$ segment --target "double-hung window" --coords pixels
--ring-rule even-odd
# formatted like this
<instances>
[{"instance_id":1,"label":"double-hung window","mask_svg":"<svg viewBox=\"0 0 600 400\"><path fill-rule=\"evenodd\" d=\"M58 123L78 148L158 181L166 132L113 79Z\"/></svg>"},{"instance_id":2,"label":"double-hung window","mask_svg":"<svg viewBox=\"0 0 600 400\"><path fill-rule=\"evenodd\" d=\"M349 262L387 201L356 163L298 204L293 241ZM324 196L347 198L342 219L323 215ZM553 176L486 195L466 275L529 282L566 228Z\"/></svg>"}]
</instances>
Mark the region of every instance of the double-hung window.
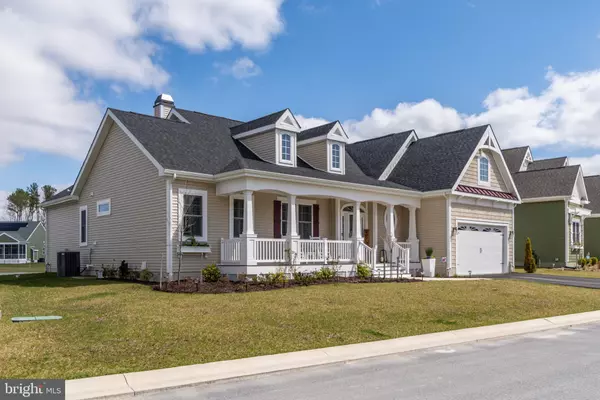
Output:
<instances>
[{"instance_id":1,"label":"double-hung window","mask_svg":"<svg viewBox=\"0 0 600 400\"><path fill-rule=\"evenodd\" d=\"M281 135L281 160L284 161L291 161L291 136L285 133Z\"/></svg>"},{"instance_id":2,"label":"double-hung window","mask_svg":"<svg viewBox=\"0 0 600 400\"><path fill-rule=\"evenodd\" d=\"M244 200L235 198L233 200L233 237L236 238L240 237L243 232L244 214Z\"/></svg>"},{"instance_id":3,"label":"double-hung window","mask_svg":"<svg viewBox=\"0 0 600 400\"><path fill-rule=\"evenodd\" d=\"M479 159L479 183L482 184L489 184L489 160L487 157L482 155Z\"/></svg>"},{"instance_id":4,"label":"double-hung window","mask_svg":"<svg viewBox=\"0 0 600 400\"><path fill-rule=\"evenodd\" d=\"M341 152L340 145L336 143L333 143L331 147L331 168L335 170L340 170L341 168L341 163L340 156Z\"/></svg>"},{"instance_id":5,"label":"double-hung window","mask_svg":"<svg viewBox=\"0 0 600 400\"><path fill-rule=\"evenodd\" d=\"M572 221L572 244L577 245L581 244L581 228L580 221L578 220L576 221Z\"/></svg>"},{"instance_id":6,"label":"double-hung window","mask_svg":"<svg viewBox=\"0 0 600 400\"><path fill-rule=\"evenodd\" d=\"M106 216L111 214L111 200L109 199L104 199L106 200L101 200L97 201L97 207L96 214L98 217L101 216Z\"/></svg>"},{"instance_id":7,"label":"double-hung window","mask_svg":"<svg viewBox=\"0 0 600 400\"><path fill-rule=\"evenodd\" d=\"M207 241L207 191L188 189L179 189L179 195L180 212L181 218L180 217L181 230L184 237L193 237L199 241Z\"/></svg>"},{"instance_id":8,"label":"double-hung window","mask_svg":"<svg viewBox=\"0 0 600 400\"><path fill-rule=\"evenodd\" d=\"M298 232L299 236L303 239L309 239L312 235L312 205L303 205L301 204L297 206L298 210Z\"/></svg>"},{"instance_id":9,"label":"double-hung window","mask_svg":"<svg viewBox=\"0 0 600 400\"><path fill-rule=\"evenodd\" d=\"M286 237L288 232L288 212L289 208L288 207L288 203L281 203L281 237Z\"/></svg>"},{"instance_id":10,"label":"double-hung window","mask_svg":"<svg viewBox=\"0 0 600 400\"><path fill-rule=\"evenodd\" d=\"M79 216L80 228L79 230L80 246L86 246L87 244L88 232L88 210L87 206L81 206L79 210L80 215Z\"/></svg>"}]
</instances>

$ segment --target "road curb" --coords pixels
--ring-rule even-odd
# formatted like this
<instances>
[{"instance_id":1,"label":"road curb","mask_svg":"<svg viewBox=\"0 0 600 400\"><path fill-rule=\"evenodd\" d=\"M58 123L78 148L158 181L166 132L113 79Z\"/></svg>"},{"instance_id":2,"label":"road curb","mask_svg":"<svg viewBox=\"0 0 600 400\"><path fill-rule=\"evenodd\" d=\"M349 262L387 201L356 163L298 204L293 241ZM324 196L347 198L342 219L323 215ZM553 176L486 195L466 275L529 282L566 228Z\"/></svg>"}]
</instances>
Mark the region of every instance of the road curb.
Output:
<instances>
[{"instance_id":1,"label":"road curb","mask_svg":"<svg viewBox=\"0 0 600 400\"><path fill-rule=\"evenodd\" d=\"M200 384L302 368L350 361L456 344L523 334L589 323L600 322L600 311L595 311L502 324L435 333L371 342L264 356L155 370L111 375L66 381L66 399L73 400L131 397L138 394Z\"/></svg>"}]
</instances>

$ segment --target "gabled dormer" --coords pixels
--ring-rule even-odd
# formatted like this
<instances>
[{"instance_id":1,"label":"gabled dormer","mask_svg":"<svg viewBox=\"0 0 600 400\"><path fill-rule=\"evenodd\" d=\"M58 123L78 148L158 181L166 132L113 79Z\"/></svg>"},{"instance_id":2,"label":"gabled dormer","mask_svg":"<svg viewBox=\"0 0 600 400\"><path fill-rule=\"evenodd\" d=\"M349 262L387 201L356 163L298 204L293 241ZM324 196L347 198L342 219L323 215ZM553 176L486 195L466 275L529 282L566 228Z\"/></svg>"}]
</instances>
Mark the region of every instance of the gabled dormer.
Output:
<instances>
[{"instance_id":1,"label":"gabled dormer","mask_svg":"<svg viewBox=\"0 0 600 400\"><path fill-rule=\"evenodd\" d=\"M345 148L349 138L339 121L336 121L319 126L301 131L298 135L298 156L315 168L326 172L338 174L345 174Z\"/></svg>"},{"instance_id":2,"label":"gabled dormer","mask_svg":"<svg viewBox=\"0 0 600 400\"><path fill-rule=\"evenodd\" d=\"M259 157L265 161L284 166L296 167L297 161L297 153L296 148L297 136L300 131L300 126L290 110L286 109L236 126L229 128L233 138L239 140Z\"/></svg>"}]
</instances>

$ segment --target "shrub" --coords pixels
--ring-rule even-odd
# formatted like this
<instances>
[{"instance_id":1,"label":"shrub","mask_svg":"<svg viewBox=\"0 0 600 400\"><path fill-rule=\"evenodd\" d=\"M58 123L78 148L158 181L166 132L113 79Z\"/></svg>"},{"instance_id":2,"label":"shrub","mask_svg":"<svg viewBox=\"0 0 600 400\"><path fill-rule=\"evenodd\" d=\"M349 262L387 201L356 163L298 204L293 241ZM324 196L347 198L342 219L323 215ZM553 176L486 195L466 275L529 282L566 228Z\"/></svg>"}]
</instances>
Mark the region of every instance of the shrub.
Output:
<instances>
[{"instance_id":1,"label":"shrub","mask_svg":"<svg viewBox=\"0 0 600 400\"><path fill-rule=\"evenodd\" d=\"M264 281L266 284L273 285L281 284L286 283L287 279L285 275L282 271L277 271L279 272L271 273L267 273L264 277Z\"/></svg>"},{"instance_id":2,"label":"shrub","mask_svg":"<svg viewBox=\"0 0 600 400\"><path fill-rule=\"evenodd\" d=\"M527 240L526 238L525 251L524 270L529 273L533 273L536 271L537 267L535 260L533 257L532 250L532 246L530 238L528 236Z\"/></svg>"},{"instance_id":3,"label":"shrub","mask_svg":"<svg viewBox=\"0 0 600 400\"><path fill-rule=\"evenodd\" d=\"M103 277L108 279L117 277L117 269L112 266L102 266L103 276Z\"/></svg>"},{"instance_id":4,"label":"shrub","mask_svg":"<svg viewBox=\"0 0 600 400\"><path fill-rule=\"evenodd\" d=\"M147 269L145 269L140 272L140 277L139 275L140 280L147 282L151 281L152 277L153 277L153 273Z\"/></svg>"},{"instance_id":5,"label":"shrub","mask_svg":"<svg viewBox=\"0 0 600 400\"><path fill-rule=\"evenodd\" d=\"M295 282L302 285L307 286L315 282L316 279L313 273L308 273L297 272L293 273L293 278Z\"/></svg>"},{"instance_id":6,"label":"shrub","mask_svg":"<svg viewBox=\"0 0 600 400\"><path fill-rule=\"evenodd\" d=\"M582 268L586 266L588 261L587 260L587 259L583 257L578 260L578 265L582 267Z\"/></svg>"},{"instance_id":7,"label":"shrub","mask_svg":"<svg viewBox=\"0 0 600 400\"><path fill-rule=\"evenodd\" d=\"M130 270L128 275L127 277L128 279L136 281L140 279L140 271L136 270Z\"/></svg>"},{"instance_id":8,"label":"shrub","mask_svg":"<svg viewBox=\"0 0 600 400\"><path fill-rule=\"evenodd\" d=\"M360 279L367 279L371 277L372 276L372 272L370 268L366 265L362 263L357 264L356 272L356 276Z\"/></svg>"},{"instance_id":9,"label":"shrub","mask_svg":"<svg viewBox=\"0 0 600 400\"><path fill-rule=\"evenodd\" d=\"M323 266L320 270L316 271L315 276L316 279L321 280L329 280L334 278L335 276L335 272L333 269L326 266Z\"/></svg>"},{"instance_id":10,"label":"shrub","mask_svg":"<svg viewBox=\"0 0 600 400\"><path fill-rule=\"evenodd\" d=\"M124 260L123 260L120 265L118 269L119 277L121 279L127 279L129 276L129 270L128 263Z\"/></svg>"},{"instance_id":11,"label":"shrub","mask_svg":"<svg viewBox=\"0 0 600 400\"><path fill-rule=\"evenodd\" d=\"M591 260L591 265L594 266L598 264L598 258L596 257L591 257L590 262Z\"/></svg>"},{"instance_id":12,"label":"shrub","mask_svg":"<svg viewBox=\"0 0 600 400\"><path fill-rule=\"evenodd\" d=\"M425 249L426 256L428 259L432 258L433 254L433 250L434 251L432 247L429 247Z\"/></svg>"},{"instance_id":13,"label":"shrub","mask_svg":"<svg viewBox=\"0 0 600 400\"><path fill-rule=\"evenodd\" d=\"M219 269L216 265L217 264L211 264L207 266L202 270L202 276L205 282L218 282L221 277L221 273Z\"/></svg>"}]
</instances>

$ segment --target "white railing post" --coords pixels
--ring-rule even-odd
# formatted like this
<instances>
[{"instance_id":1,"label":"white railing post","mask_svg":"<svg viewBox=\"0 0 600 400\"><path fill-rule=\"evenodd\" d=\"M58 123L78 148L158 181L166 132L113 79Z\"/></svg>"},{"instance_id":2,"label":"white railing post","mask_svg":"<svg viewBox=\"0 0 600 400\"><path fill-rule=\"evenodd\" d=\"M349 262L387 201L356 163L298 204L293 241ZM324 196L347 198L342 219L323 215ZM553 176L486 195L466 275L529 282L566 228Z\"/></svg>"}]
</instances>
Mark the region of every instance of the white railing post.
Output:
<instances>
[{"instance_id":1,"label":"white railing post","mask_svg":"<svg viewBox=\"0 0 600 400\"><path fill-rule=\"evenodd\" d=\"M322 251L323 263L326 264L327 264L328 258L328 243L327 238L325 238L321 241L322 245Z\"/></svg>"},{"instance_id":2,"label":"white railing post","mask_svg":"<svg viewBox=\"0 0 600 400\"><path fill-rule=\"evenodd\" d=\"M408 207L409 211L409 234L408 241L410 244L410 253L412 253L412 257L416 257L416 259L414 260L409 259L409 263L411 261L419 262L418 256L419 254L419 240L417 236L416 219L416 207L412 206Z\"/></svg>"},{"instance_id":3,"label":"white railing post","mask_svg":"<svg viewBox=\"0 0 600 400\"><path fill-rule=\"evenodd\" d=\"M244 209L243 232L241 236L241 263L244 265L256 265L255 250L256 243L255 242L257 236L254 231L254 219L253 192L248 190L244 191Z\"/></svg>"}]
</instances>

